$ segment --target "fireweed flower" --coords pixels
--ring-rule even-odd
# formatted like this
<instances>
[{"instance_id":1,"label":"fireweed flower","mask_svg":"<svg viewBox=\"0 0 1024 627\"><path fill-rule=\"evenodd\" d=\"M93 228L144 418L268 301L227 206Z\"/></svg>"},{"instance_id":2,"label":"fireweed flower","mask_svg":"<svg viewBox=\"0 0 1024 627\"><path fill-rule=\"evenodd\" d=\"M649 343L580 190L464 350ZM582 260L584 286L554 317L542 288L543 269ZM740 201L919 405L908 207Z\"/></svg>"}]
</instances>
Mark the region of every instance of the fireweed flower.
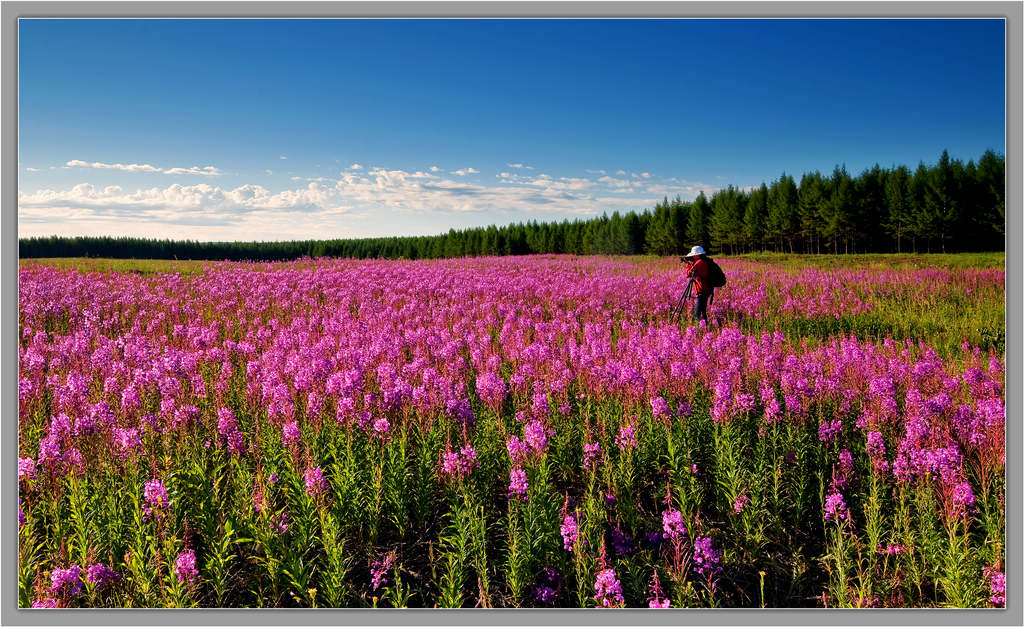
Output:
<instances>
[{"instance_id":1,"label":"fireweed flower","mask_svg":"<svg viewBox=\"0 0 1024 627\"><path fill-rule=\"evenodd\" d=\"M87 568L86 577L86 581L95 585L98 591L104 589L121 577L118 573L101 563L91 565Z\"/></svg>"},{"instance_id":2,"label":"fireweed flower","mask_svg":"<svg viewBox=\"0 0 1024 627\"><path fill-rule=\"evenodd\" d=\"M196 557L193 549L188 549L179 553L175 561L175 574L179 583L192 583L198 578L199 573L196 567Z\"/></svg>"},{"instance_id":3,"label":"fireweed flower","mask_svg":"<svg viewBox=\"0 0 1024 627\"><path fill-rule=\"evenodd\" d=\"M667 402L660 396L658 396L650 399L650 403L654 418L659 419L666 419L670 417L670 411Z\"/></svg>"},{"instance_id":4,"label":"fireweed flower","mask_svg":"<svg viewBox=\"0 0 1024 627\"><path fill-rule=\"evenodd\" d=\"M376 419L372 423L373 435L382 439L382 440L386 440L390 439L391 424L386 417L381 417Z\"/></svg>"},{"instance_id":5,"label":"fireweed flower","mask_svg":"<svg viewBox=\"0 0 1024 627\"><path fill-rule=\"evenodd\" d=\"M595 591L594 599L604 608L615 607L621 607L624 603L624 599L620 582L614 569L606 568L598 573L596 579L594 587Z\"/></svg>"},{"instance_id":6,"label":"fireweed flower","mask_svg":"<svg viewBox=\"0 0 1024 627\"><path fill-rule=\"evenodd\" d=\"M636 547L632 539L617 526L613 526L610 530L610 534L612 547L615 552L622 555L627 555L635 551Z\"/></svg>"},{"instance_id":7,"label":"fireweed flower","mask_svg":"<svg viewBox=\"0 0 1024 627\"><path fill-rule=\"evenodd\" d=\"M30 457L26 458L19 458L18 469L18 475L19 483L37 480L37 467L34 459Z\"/></svg>"},{"instance_id":8,"label":"fireweed flower","mask_svg":"<svg viewBox=\"0 0 1024 627\"><path fill-rule=\"evenodd\" d=\"M301 440L301 435L300 430L296 422L292 421L283 425L282 430L282 443L286 446L297 445Z\"/></svg>"},{"instance_id":9,"label":"fireweed flower","mask_svg":"<svg viewBox=\"0 0 1024 627\"><path fill-rule=\"evenodd\" d=\"M50 593L56 595L62 595L73 596L79 594L83 591L84 587L81 577L81 568L77 565L72 565L65 569L54 569L51 573L51 582Z\"/></svg>"},{"instance_id":10,"label":"fireweed flower","mask_svg":"<svg viewBox=\"0 0 1024 627\"><path fill-rule=\"evenodd\" d=\"M565 550L570 551L574 551L578 541L579 532L576 517L572 514L566 514L561 525L561 534L563 538L563 545Z\"/></svg>"},{"instance_id":11,"label":"fireweed flower","mask_svg":"<svg viewBox=\"0 0 1024 627\"><path fill-rule=\"evenodd\" d=\"M603 454L599 443L585 443L583 447L584 452L583 457L583 464L585 468L592 469L601 463L603 458Z\"/></svg>"},{"instance_id":12,"label":"fireweed flower","mask_svg":"<svg viewBox=\"0 0 1024 627\"><path fill-rule=\"evenodd\" d=\"M660 583L659 577L657 572L655 569L649 589L651 594L652 595L648 598L649 604L649 608L656 609L662 609L669 608L671 604L669 598L663 598L664 593Z\"/></svg>"},{"instance_id":13,"label":"fireweed flower","mask_svg":"<svg viewBox=\"0 0 1024 627\"><path fill-rule=\"evenodd\" d=\"M376 590L382 585L388 582L386 576L392 567L394 558L394 554L388 554L382 558L373 562L371 566L371 581L372 589Z\"/></svg>"},{"instance_id":14,"label":"fireweed flower","mask_svg":"<svg viewBox=\"0 0 1024 627\"><path fill-rule=\"evenodd\" d=\"M113 433L115 448L114 453L115 457L121 458L135 454L141 451L143 447L141 437L137 428L114 428Z\"/></svg>"},{"instance_id":15,"label":"fireweed flower","mask_svg":"<svg viewBox=\"0 0 1024 627\"><path fill-rule=\"evenodd\" d=\"M221 407L218 411L218 433L222 439L226 442L229 452L233 454L240 454L244 453L246 449L244 436L240 430L238 420L230 409Z\"/></svg>"},{"instance_id":16,"label":"fireweed flower","mask_svg":"<svg viewBox=\"0 0 1024 627\"><path fill-rule=\"evenodd\" d=\"M680 510L671 509L662 512L662 522L663 532L662 537L665 539L676 539L685 536L688 532L683 520Z\"/></svg>"},{"instance_id":17,"label":"fireweed flower","mask_svg":"<svg viewBox=\"0 0 1024 627\"><path fill-rule=\"evenodd\" d=\"M1006 601L1005 596L1005 574L997 567L986 567L983 572L990 582L990 589L991 595L989 602L996 606L1004 606Z\"/></svg>"},{"instance_id":18,"label":"fireweed flower","mask_svg":"<svg viewBox=\"0 0 1024 627\"><path fill-rule=\"evenodd\" d=\"M541 455L545 452L547 445L547 432L540 420L534 419L527 424L524 430L524 438L527 444L532 448L535 453Z\"/></svg>"},{"instance_id":19,"label":"fireweed flower","mask_svg":"<svg viewBox=\"0 0 1024 627\"><path fill-rule=\"evenodd\" d=\"M635 426L631 423L629 424L620 426L619 432L615 440L620 449L623 451L631 450L637 446L637 440L635 434Z\"/></svg>"},{"instance_id":20,"label":"fireweed flower","mask_svg":"<svg viewBox=\"0 0 1024 627\"><path fill-rule=\"evenodd\" d=\"M962 481L955 486L952 499L953 506L952 513L958 516L966 516L970 508L974 506L975 502L975 497L970 482Z\"/></svg>"},{"instance_id":21,"label":"fireweed flower","mask_svg":"<svg viewBox=\"0 0 1024 627\"><path fill-rule=\"evenodd\" d=\"M58 608L57 600L52 597L43 597L32 602L32 608L41 609L53 609Z\"/></svg>"},{"instance_id":22,"label":"fireweed flower","mask_svg":"<svg viewBox=\"0 0 1024 627\"><path fill-rule=\"evenodd\" d=\"M506 448L513 464L519 464L526 460L530 454L530 448L528 444L522 441L517 436L511 435L506 441Z\"/></svg>"},{"instance_id":23,"label":"fireweed flower","mask_svg":"<svg viewBox=\"0 0 1024 627\"><path fill-rule=\"evenodd\" d=\"M543 605L548 605L556 601L560 595L561 586L563 579L556 569L548 567L544 569L541 579L534 593L537 602Z\"/></svg>"},{"instance_id":24,"label":"fireweed flower","mask_svg":"<svg viewBox=\"0 0 1024 627\"><path fill-rule=\"evenodd\" d=\"M699 574L709 577L712 577L723 570L720 565L721 555L721 551L714 548L711 537L699 537L694 541L693 558L693 570Z\"/></svg>"},{"instance_id":25,"label":"fireweed flower","mask_svg":"<svg viewBox=\"0 0 1024 627\"><path fill-rule=\"evenodd\" d=\"M867 435L866 451L871 459L874 470L878 473L883 473L888 470L889 465L885 458L886 453L886 449L883 436L878 432L871 431Z\"/></svg>"},{"instance_id":26,"label":"fireweed flower","mask_svg":"<svg viewBox=\"0 0 1024 627\"><path fill-rule=\"evenodd\" d=\"M836 420L832 421L823 421L819 426L818 434L820 442L831 443L842 433L843 425L841 420Z\"/></svg>"},{"instance_id":27,"label":"fireweed flower","mask_svg":"<svg viewBox=\"0 0 1024 627\"><path fill-rule=\"evenodd\" d=\"M527 498L528 485L526 472L519 468L513 468L510 472L510 481L507 498L511 499L514 498L525 501Z\"/></svg>"},{"instance_id":28,"label":"fireweed flower","mask_svg":"<svg viewBox=\"0 0 1024 627\"><path fill-rule=\"evenodd\" d=\"M733 504L733 510L735 514L740 514L749 502L749 496L744 492L737 496Z\"/></svg>"},{"instance_id":29,"label":"fireweed flower","mask_svg":"<svg viewBox=\"0 0 1024 627\"><path fill-rule=\"evenodd\" d=\"M144 489L144 501L143 505L144 517L148 518L152 516L158 519L162 518L166 512L170 507L170 503L168 493L164 484L161 480L154 478L145 484Z\"/></svg>"},{"instance_id":30,"label":"fireweed flower","mask_svg":"<svg viewBox=\"0 0 1024 627\"><path fill-rule=\"evenodd\" d=\"M318 466L307 469L304 476L305 482L306 493L311 496L315 496L326 491L328 487L326 479L324 478L322 469Z\"/></svg>"},{"instance_id":31,"label":"fireweed flower","mask_svg":"<svg viewBox=\"0 0 1024 627\"><path fill-rule=\"evenodd\" d=\"M849 514L843 495L837 491L833 491L826 497L824 517L825 520L834 519L839 522L848 518Z\"/></svg>"},{"instance_id":32,"label":"fireweed flower","mask_svg":"<svg viewBox=\"0 0 1024 627\"><path fill-rule=\"evenodd\" d=\"M282 535L288 531L290 520L286 512L282 511L280 514L272 519L272 526L276 533Z\"/></svg>"}]
</instances>

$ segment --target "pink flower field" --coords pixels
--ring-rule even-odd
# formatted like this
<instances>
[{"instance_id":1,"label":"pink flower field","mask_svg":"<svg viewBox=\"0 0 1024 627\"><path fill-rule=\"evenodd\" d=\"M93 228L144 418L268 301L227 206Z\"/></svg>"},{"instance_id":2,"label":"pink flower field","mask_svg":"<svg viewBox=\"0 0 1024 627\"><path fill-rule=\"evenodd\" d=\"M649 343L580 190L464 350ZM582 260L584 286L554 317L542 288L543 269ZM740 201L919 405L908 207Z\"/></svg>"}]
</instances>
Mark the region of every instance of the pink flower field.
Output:
<instances>
[{"instance_id":1,"label":"pink flower field","mask_svg":"<svg viewBox=\"0 0 1024 627\"><path fill-rule=\"evenodd\" d=\"M286 263L208 263L196 273L82 272L36 263L22 264L19 280L19 574L21 607L996 607L1004 605L1005 355L986 329L1002 326L1003 268L815 269L722 258L729 283L714 296L711 326L693 326L690 304L677 324L668 315L686 285L677 259L530 256L419 261L305 259Z\"/></svg>"}]
</instances>

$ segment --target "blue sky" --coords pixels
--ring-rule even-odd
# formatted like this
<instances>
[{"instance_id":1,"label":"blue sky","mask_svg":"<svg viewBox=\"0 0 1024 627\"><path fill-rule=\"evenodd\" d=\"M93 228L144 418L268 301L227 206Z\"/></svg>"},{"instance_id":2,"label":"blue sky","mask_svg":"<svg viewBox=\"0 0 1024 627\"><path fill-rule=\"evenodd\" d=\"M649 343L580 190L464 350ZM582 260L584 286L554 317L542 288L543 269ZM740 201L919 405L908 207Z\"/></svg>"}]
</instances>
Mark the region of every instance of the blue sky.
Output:
<instances>
[{"instance_id":1,"label":"blue sky","mask_svg":"<svg viewBox=\"0 0 1024 627\"><path fill-rule=\"evenodd\" d=\"M944 148L961 160L976 159L988 148L1004 154L1004 23L1000 20L21 20L19 28L19 235L133 235L215 240L279 239L423 234L511 221L585 218L605 212L648 209L664 196L688 198L732 184L741 188L844 163L853 174L873 165L934 163Z\"/></svg>"}]
</instances>

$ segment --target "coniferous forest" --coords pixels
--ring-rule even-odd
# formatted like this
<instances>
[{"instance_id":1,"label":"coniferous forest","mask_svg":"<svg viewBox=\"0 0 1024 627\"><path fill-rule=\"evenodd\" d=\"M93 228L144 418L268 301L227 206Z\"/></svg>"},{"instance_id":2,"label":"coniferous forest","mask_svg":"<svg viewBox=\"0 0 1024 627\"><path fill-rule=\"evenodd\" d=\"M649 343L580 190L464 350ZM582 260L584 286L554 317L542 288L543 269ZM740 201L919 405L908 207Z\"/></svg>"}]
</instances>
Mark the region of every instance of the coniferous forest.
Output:
<instances>
[{"instance_id":1,"label":"coniferous forest","mask_svg":"<svg viewBox=\"0 0 1024 627\"><path fill-rule=\"evenodd\" d=\"M945 150L935 165L884 169L876 165L854 176L838 165L831 173L811 172L798 177L783 172L775 181L747 190L729 187L691 201L664 198L651 209L604 215L593 219L556 222L530 222L449 231L440 235L270 242L204 242L122 237L36 237L20 239L19 257L81 257L234 260L285 260L303 257L398 258L406 259L527 254L635 254L676 255L698 244L714 254L735 254L758 251L822 254L992 251L1004 250L1005 202L1005 157L989 150L977 162L952 159Z\"/></svg>"}]
</instances>

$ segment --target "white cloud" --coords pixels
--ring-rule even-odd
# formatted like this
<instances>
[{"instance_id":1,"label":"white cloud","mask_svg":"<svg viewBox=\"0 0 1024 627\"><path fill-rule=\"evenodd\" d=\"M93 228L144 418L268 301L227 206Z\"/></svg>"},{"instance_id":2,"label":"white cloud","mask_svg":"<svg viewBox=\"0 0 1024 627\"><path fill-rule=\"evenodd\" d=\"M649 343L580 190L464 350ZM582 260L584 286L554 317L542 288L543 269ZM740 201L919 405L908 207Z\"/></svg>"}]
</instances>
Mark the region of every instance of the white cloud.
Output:
<instances>
[{"instance_id":1,"label":"white cloud","mask_svg":"<svg viewBox=\"0 0 1024 627\"><path fill-rule=\"evenodd\" d=\"M202 167L194 166L190 168L180 168L180 167L163 170L164 173L169 174L187 174L213 176L218 176L222 173L217 168L210 166Z\"/></svg>"},{"instance_id":2,"label":"white cloud","mask_svg":"<svg viewBox=\"0 0 1024 627\"><path fill-rule=\"evenodd\" d=\"M285 160L289 158L288 157L283 155L279 157L281 160Z\"/></svg>"},{"instance_id":3,"label":"white cloud","mask_svg":"<svg viewBox=\"0 0 1024 627\"><path fill-rule=\"evenodd\" d=\"M652 180L606 176L591 178L500 172L485 185L455 173L445 177L426 172L374 167L358 171L344 170L335 178L290 176L294 189L272 190L256 183L228 188L205 184L174 185L131 190L115 186L100 187L85 183L66 189L18 190L18 216L26 234L50 234L59 225L70 233L124 233L123 223L141 231L144 224L163 233L179 233L194 238L200 233L218 234L221 239L253 239L266 232L272 239L309 237L326 231L343 237L354 220L363 220L379 229L382 225L410 223L410 214L475 212L490 215L487 219L499 224L514 220L516 214L542 212L547 215L593 215L651 207L665 195L693 199L700 191L711 192L715 187L694 182L652 184Z\"/></svg>"},{"instance_id":4,"label":"white cloud","mask_svg":"<svg viewBox=\"0 0 1024 627\"><path fill-rule=\"evenodd\" d=\"M363 168L363 166L357 163L354 163L348 167L351 170L359 170Z\"/></svg>"},{"instance_id":5,"label":"white cloud","mask_svg":"<svg viewBox=\"0 0 1024 627\"><path fill-rule=\"evenodd\" d=\"M640 176L645 179L649 179L651 176L652 175L648 172L642 172Z\"/></svg>"},{"instance_id":6,"label":"white cloud","mask_svg":"<svg viewBox=\"0 0 1024 627\"><path fill-rule=\"evenodd\" d=\"M620 169L616 171L616 175L625 175L626 173L624 170Z\"/></svg>"},{"instance_id":7,"label":"white cloud","mask_svg":"<svg viewBox=\"0 0 1024 627\"><path fill-rule=\"evenodd\" d=\"M163 171L159 168L148 164L123 164L119 163L111 164L96 162L91 163L80 160L67 161L65 165L71 167L86 167L100 169L113 169L127 171L159 172Z\"/></svg>"},{"instance_id":8,"label":"white cloud","mask_svg":"<svg viewBox=\"0 0 1024 627\"><path fill-rule=\"evenodd\" d=\"M455 174L459 176L464 176L468 174L472 174L479 173L479 170L478 170L471 167L452 171L449 173Z\"/></svg>"},{"instance_id":9,"label":"white cloud","mask_svg":"<svg viewBox=\"0 0 1024 627\"><path fill-rule=\"evenodd\" d=\"M65 163L65 167L84 167L98 169L112 169L131 172L149 172L171 174L183 174L213 176L218 176L222 173L218 168L211 166L203 166L205 167L193 166L188 168L178 167L164 169L148 164L125 164L117 163L111 164L99 162L88 162L81 160L72 160Z\"/></svg>"},{"instance_id":10,"label":"white cloud","mask_svg":"<svg viewBox=\"0 0 1024 627\"><path fill-rule=\"evenodd\" d=\"M584 171L590 174L598 174L605 175L608 173L604 170L595 170L587 169Z\"/></svg>"},{"instance_id":11,"label":"white cloud","mask_svg":"<svg viewBox=\"0 0 1024 627\"><path fill-rule=\"evenodd\" d=\"M271 175L273 174L273 171L269 169L265 170L265 172L266 174Z\"/></svg>"},{"instance_id":12,"label":"white cloud","mask_svg":"<svg viewBox=\"0 0 1024 627\"><path fill-rule=\"evenodd\" d=\"M38 172L39 170L40 169L30 167L26 167L25 170L29 172Z\"/></svg>"}]
</instances>

